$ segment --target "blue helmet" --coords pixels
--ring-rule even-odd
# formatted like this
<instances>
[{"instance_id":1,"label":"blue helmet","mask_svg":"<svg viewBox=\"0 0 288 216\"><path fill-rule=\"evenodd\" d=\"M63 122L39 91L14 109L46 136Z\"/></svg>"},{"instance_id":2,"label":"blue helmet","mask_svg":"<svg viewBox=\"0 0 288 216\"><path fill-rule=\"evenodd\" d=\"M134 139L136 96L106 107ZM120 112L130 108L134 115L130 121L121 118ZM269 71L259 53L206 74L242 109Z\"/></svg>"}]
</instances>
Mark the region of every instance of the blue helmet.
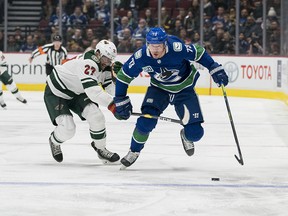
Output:
<instances>
[{"instance_id":1,"label":"blue helmet","mask_svg":"<svg viewBox=\"0 0 288 216\"><path fill-rule=\"evenodd\" d=\"M146 38L146 42L149 44L158 44L165 43L167 39L167 35L164 29L163 28L155 27L156 28L151 28L149 32L147 33Z\"/></svg>"}]
</instances>

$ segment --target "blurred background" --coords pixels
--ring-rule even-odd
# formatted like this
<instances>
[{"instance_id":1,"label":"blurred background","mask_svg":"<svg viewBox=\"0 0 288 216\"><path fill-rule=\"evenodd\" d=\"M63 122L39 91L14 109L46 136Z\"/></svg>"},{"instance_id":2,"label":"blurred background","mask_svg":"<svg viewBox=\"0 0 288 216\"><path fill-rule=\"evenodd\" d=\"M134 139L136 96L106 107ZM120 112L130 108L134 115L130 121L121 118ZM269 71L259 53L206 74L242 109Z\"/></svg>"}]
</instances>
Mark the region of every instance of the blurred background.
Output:
<instances>
[{"instance_id":1,"label":"blurred background","mask_svg":"<svg viewBox=\"0 0 288 216\"><path fill-rule=\"evenodd\" d=\"M150 27L161 26L170 34L178 36L186 43L198 43L204 46L211 54L244 55L287 56L288 26L288 16L286 12L288 8L288 1L282 0L162 0L53 0L33 0L29 1L19 0L0 0L0 50L7 52L31 52L35 47L50 43L54 35L58 33L63 36L63 44L69 52L81 52L94 48L100 39L110 39L116 44L119 53L132 53L145 43L145 36Z\"/></svg>"}]
</instances>

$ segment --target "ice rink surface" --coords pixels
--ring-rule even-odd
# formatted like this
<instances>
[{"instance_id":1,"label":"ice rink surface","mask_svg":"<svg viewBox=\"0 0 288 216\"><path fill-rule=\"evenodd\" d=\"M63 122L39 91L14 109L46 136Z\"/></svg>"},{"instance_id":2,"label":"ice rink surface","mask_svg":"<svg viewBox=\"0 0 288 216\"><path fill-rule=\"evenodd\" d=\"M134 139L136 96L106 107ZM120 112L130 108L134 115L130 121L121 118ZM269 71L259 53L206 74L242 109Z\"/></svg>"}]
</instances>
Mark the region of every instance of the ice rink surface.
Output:
<instances>
[{"instance_id":1,"label":"ice rink surface","mask_svg":"<svg viewBox=\"0 0 288 216\"><path fill-rule=\"evenodd\" d=\"M273 100L229 97L229 90L228 97L245 164L241 166L233 156L238 154L223 96L199 96L205 120L204 126L205 132L203 139L196 143L195 154L191 157L186 156L182 146L179 133L182 125L160 121L150 137L138 160L128 169L120 171L120 165L103 165L90 145L90 139L87 122L82 122L74 115L78 131L73 138L62 145L64 159L63 163L57 163L52 157L47 139L54 128L50 122L43 100L43 92L21 92L28 101L28 105L20 104L9 92L3 91L8 110L0 110L0 216L99 216L175 216L219 216L259 216L286 216L288 211L288 107L282 102ZM129 148L131 136L136 120L133 116L127 121L117 121L109 111L103 108L107 124L107 148L118 153L121 157L125 156ZM144 94L130 94L135 111L139 111ZM177 118L173 107L169 107L162 116ZM220 181L212 181L211 178L220 178Z\"/></svg>"}]
</instances>

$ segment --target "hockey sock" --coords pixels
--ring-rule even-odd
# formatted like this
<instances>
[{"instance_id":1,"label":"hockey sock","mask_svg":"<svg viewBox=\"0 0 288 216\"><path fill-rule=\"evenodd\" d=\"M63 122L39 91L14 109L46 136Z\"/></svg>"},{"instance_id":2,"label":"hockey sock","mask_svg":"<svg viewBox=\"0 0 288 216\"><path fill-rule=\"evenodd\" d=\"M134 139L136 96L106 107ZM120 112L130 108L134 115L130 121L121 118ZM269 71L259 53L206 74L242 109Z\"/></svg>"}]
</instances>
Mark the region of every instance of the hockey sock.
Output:
<instances>
[{"instance_id":1,"label":"hockey sock","mask_svg":"<svg viewBox=\"0 0 288 216\"><path fill-rule=\"evenodd\" d=\"M131 142L131 144L130 148L132 152L139 152L144 148L144 144L145 144L149 136L149 132L148 134L146 133L141 132L139 129L135 128L133 134Z\"/></svg>"},{"instance_id":2,"label":"hockey sock","mask_svg":"<svg viewBox=\"0 0 288 216\"><path fill-rule=\"evenodd\" d=\"M6 86L9 90L14 96L22 101L24 100L24 99L20 93L19 90L16 85L14 81L11 83L11 84Z\"/></svg>"}]
</instances>

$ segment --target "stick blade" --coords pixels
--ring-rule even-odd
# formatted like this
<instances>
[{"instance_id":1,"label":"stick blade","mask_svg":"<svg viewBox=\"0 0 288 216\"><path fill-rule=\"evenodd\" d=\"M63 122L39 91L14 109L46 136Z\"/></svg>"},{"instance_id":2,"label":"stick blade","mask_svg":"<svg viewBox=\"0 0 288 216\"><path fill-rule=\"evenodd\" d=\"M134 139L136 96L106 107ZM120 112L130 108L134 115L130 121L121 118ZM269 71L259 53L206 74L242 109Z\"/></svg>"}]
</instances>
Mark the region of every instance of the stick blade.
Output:
<instances>
[{"instance_id":1,"label":"stick blade","mask_svg":"<svg viewBox=\"0 0 288 216\"><path fill-rule=\"evenodd\" d=\"M241 156L240 160L237 155L234 155L236 159L238 162L239 163L243 166L244 164L244 162Z\"/></svg>"}]
</instances>

